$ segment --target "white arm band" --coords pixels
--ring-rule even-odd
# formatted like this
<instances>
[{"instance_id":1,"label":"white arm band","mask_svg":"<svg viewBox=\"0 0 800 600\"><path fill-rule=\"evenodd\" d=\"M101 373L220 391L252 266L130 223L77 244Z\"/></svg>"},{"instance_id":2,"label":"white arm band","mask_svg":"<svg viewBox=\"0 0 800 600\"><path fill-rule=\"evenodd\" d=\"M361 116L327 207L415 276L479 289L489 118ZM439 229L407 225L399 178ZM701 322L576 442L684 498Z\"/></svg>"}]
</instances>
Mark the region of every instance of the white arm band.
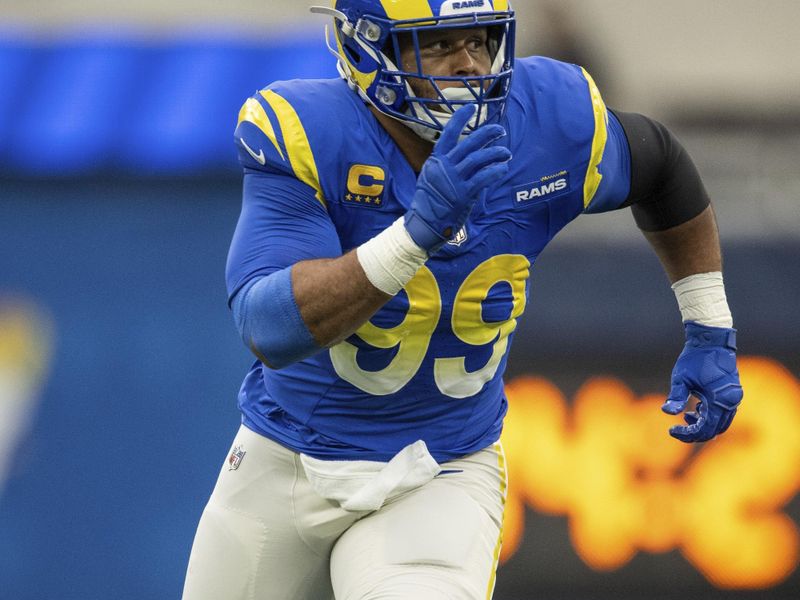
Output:
<instances>
[{"instance_id":1,"label":"white arm band","mask_svg":"<svg viewBox=\"0 0 800 600\"><path fill-rule=\"evenodd\" d=\"M691 275L671 285L677 299L683 322L691 321L708 326L729 328L733 326L731 313L727 302L723 280L721 271Z\"/></svg>"},{"instance_id":2,"label":"white arm band","mask_svg":"<svg viewBox=\"0 0 800 600\"><path fill-rule=\"evenodd\" d=\"M428 259L427 252L415 243L406 230L403 216L385 230L357 248L357 257L368 279L374 287L393 297L412 279L419 269Z\"/></svg>"}]
</instances>

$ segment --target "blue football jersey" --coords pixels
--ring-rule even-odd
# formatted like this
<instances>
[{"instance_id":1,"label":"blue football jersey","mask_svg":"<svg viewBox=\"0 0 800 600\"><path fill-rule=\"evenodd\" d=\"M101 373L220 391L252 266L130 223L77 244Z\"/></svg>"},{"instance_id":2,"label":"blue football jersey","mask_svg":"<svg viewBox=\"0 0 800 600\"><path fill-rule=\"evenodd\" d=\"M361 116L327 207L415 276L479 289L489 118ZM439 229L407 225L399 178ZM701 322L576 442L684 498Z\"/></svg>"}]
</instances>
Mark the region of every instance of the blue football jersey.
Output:
<instances>
[{"instance_id":1,"label":"blue football jersey","mask_svg":"<svg viewBox=\"0 0 800 600\"><path fill-rule=\"evenodd\" d=\"M323 459L387 460L406 445L422 438L439 463L480 450L498 440L507 406L502 379L517 323L528 301L530 267L555 234L581 213L615 209L628 197L630 160L628 145L618 120L608 111L591 77L582 68L539 57L517 60L511 94L502 122L508 133L505 142L514 154L508 175L491 186L461 232L423 266L407 286L346 341L283 369L272 371L257 361L244 380L238 399L246 426L293 449ZM245 173L244 207L229 255L227 281L231 298L248 281L306 259L340 256L383 231L408 210L418 178L397 146L356 93L342 80L298 80L273 84L247 100L240 113L235 136Z\"/></svg>"}]
</instances>

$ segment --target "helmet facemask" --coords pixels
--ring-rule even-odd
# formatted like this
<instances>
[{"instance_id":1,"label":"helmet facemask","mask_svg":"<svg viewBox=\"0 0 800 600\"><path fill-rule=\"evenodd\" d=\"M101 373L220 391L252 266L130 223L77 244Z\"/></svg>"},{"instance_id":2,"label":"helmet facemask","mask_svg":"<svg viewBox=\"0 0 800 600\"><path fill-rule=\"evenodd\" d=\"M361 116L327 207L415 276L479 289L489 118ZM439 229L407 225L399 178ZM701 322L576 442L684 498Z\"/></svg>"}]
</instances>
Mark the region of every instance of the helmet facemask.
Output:
<instances>
[{"instance_id":1,"label":"helmet facemask","mask_svg":"<svg viewBox=\"0 0 800 600\"><path fill-rule=\"evenodd\" d=\"M475 104L479 109L465 130L467 134L486 122L496 121L502 115L510 88L512 71L515 25L513 12L470 13L418 19L394 20L364 13L354 24L344 13L336 11L336 35L338 51L331 49L338 56L340 73L361 96L383 113L402 122L424 139L435 141L455 111L466 104ZM492 62L490 72L480 76L432 76L423 72L420 51L420 34L427 31L476 29L486 27L488 48ZM413 44L415 68L405 70L398 64L402 47ZM418 95L414 88L427 88L431 97ZM334 13L329 9L323 12Z\"/></svg>"}]
</instances>

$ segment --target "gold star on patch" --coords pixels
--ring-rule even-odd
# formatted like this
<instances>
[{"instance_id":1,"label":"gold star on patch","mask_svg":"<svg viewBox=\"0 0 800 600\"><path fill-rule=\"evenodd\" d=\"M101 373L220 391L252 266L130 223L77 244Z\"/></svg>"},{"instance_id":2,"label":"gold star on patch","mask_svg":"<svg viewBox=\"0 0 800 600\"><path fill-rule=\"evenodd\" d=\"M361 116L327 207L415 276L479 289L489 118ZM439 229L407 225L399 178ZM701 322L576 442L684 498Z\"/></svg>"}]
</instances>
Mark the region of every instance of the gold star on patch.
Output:
<instances>
[{"instance_id":1,"label":"gold star on patch","mask_svg":"<svg viewBox=\"0 0 800 600\"><path fill-rule=\"evenodd\" d=\"M352 201L353 199L353 195L348 193L345 198L347 199L345 200Z\"/></svg>"}]
</instances>

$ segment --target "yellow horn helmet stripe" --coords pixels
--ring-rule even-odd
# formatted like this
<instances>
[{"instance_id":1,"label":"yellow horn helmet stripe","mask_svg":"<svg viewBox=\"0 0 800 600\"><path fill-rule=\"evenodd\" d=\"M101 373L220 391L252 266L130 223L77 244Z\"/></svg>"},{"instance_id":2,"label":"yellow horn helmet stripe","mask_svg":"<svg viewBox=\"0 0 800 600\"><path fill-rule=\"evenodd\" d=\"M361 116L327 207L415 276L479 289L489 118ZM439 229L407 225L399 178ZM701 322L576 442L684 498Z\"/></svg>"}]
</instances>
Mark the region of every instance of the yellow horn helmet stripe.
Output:
<instances>
[{"instance_id":1,"label":"yellow horn helmet stripe","mask_svg":"<svg viewBox=\"0 0 800 600\"><path fill-rule=\"evenodd\" d=\"M339 31L336 34L336 39L339 57L344 60L348 67L351 75L358 85L363 90L368 90L377 76L377 70L370 73L361 72L349 60L341 42Z\"/></svg>"},{"instance_id":2,"label":"yellow horn helmet stripe","mask_svg":"<svg viewBox=\"0 0 800 600\"><path fill-rule=\"evenodd\" d=\"M398 20L415 19L429 17L434 17L433 12L427 0L381 0L381 3L388 17L393 20Z\"/></svg>"}]
</instances>

